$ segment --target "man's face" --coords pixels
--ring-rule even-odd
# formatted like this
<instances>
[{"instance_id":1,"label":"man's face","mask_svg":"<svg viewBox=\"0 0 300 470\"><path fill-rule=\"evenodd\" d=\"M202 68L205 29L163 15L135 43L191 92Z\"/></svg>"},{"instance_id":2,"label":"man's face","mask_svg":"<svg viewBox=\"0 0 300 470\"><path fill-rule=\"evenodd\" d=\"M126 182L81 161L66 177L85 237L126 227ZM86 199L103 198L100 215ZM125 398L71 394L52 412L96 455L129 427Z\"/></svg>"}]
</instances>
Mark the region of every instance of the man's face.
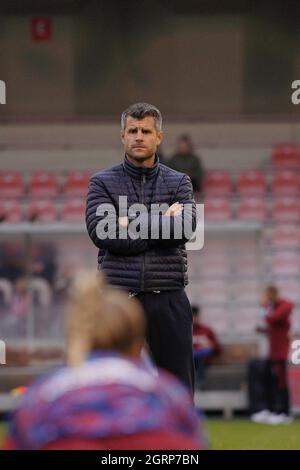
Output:
<instances>
[{"instance_id":1,"label":"man's face","mask_svg":"<svg viewBox=\"0 0 300 470\"><path fill-rule=\"evenodd\" d=\"M139 120L129 116L126 120L126 127L121 133L121 137L125 152L128 156L142 162L153 156L156 152L158 145L161 143L163 134L156 129L154 118L151 116L147 116Z\"/></svg>"},{"instance_id":2,"label":"man's face","mask_svg":"<svg viewBox=\"0 0 300 470\"><path fill-rule=\"evenodd\" d=\"M178 152L183 155L187 155L187 154L191 153L191 146L189 142L185 140L180 140L178 143Z\"/></svg>"}]
</instances>

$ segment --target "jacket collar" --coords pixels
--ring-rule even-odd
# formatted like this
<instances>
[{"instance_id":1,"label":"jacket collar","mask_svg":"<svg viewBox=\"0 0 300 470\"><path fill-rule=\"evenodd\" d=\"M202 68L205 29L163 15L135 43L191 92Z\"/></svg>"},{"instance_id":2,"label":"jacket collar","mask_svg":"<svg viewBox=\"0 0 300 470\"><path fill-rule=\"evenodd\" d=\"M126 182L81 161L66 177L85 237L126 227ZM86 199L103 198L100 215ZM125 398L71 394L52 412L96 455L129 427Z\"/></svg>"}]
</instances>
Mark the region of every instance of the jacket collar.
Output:
<instances>
[{"instance_id":1,"label":"jacket collar","mask_svg":"<svg viewBox=\"0 0 300 470\"><path fill-rule=\"evenodd\" d=\"M136 179L141 179L142 175L146 175L147 176L145 177L150 179L156 175L158 171L159 167L159 158L157 154L155 156L155 160L153 166L149 168L145 167L141 167L137 166L130 162L126 154L123 162L123 166L126 172L132 177Z\"/></svg>"}]
</instances>

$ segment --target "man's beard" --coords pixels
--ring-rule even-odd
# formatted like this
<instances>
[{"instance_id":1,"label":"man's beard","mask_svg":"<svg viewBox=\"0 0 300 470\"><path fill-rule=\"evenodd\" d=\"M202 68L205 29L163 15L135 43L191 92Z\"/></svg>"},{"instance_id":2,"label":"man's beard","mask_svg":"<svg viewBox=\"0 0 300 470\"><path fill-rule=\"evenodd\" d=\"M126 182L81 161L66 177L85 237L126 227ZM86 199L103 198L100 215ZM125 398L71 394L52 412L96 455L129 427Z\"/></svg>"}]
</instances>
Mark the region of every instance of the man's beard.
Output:
<instances>
[{"instance_id":1,"label":"man's beard","mask_svg":"<svg viewBox=\"0 0 300 470\"><path fill-rule=\"evenodd\" d=\"M152 153L147 155L140 155L132 154L131 152L127 152L127 156L134 160L135 160L140 163L142 163L146 161L152 159L155 154L155 152Z\"/></svg>"}]
</instances>

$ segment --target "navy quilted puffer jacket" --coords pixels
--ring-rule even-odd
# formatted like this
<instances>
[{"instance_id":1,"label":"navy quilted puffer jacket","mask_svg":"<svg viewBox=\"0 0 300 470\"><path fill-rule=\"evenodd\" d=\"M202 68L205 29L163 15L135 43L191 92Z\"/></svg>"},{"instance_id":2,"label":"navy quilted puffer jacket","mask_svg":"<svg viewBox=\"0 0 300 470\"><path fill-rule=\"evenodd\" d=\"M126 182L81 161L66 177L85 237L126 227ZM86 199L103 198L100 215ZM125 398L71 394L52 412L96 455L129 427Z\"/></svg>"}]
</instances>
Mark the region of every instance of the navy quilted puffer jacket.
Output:
<instances>
[{"instance_id":1,"label":"navy quilted puffer jacket","mask_svg":"<svg viewBox=\"0 0 300 470\"><path fill-rule=\"evenodd\" d=\"M188 284L187 271L187 257L185 245L196 227L196 210L190 178L186 175L171 169L160 163L157 155L154 164L151 168L144 168L133 165L125 156L123 163L97 173L91 177L87 199L86 218L87 229L90 237L99 250L98 263L99 269L103 270L109 283L114 286L137 292L146 292L179 289ZM182 229L182 235L178 239L178 223L183 227L183 216L169 217L154 212L140 215L141 227L145 221L148 225L147 238L141 237L133 239L128 235L127 230L116 224L115 234L109 227L108 221L116 221L119 216L130 215L130 212L125 214L119 210L119 196L127 196L128 209L133 203L143 203L150 212L150 204L166 204L170 206L175 202L186 204L184 211L191 229L188 235L187 230ZM167 240L163 238L164 226L168 223L170 227L170 236ZM108 237L104 239L97 235L99 227L103 230L107 227ZM103 204L109 204L114 210L108 208L106 212L96 213L99 206L103 208ZM156 240L151 237L156 228Z\"/></svg>"}]
</instances>

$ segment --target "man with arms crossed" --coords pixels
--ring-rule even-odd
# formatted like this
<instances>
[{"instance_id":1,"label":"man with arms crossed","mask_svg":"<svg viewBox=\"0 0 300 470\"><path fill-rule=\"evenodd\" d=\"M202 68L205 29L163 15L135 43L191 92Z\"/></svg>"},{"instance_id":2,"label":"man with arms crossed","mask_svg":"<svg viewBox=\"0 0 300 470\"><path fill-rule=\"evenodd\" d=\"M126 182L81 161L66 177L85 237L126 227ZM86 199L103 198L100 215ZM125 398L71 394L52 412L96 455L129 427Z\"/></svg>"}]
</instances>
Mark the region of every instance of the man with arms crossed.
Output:
<instances>
[{"instance_id":1,"label":"man with arms crossed","mask_svg":"<svg viewBox=\"0 0 300 470\"><path fill-rule=\"evenodd\" d=\"M187 275L187 257L185 244L191 237L196 228L196 210L191 181L188 176L160 164L157 149L163 138L161 113L155 106L145 103L137 103L132 105L121 114L121 137L125 152L125 156L122 163L97 173L91 178L87 200L86 219L87 229L90 237L99 250L98 261L99 267L105 274L110 285L127 290L130 296L136 296L144 308L148 322L147 340L151 353L156 364L177 376L192 392L194 388L194 368L192 346L192 314L190 304L184 289L188 282ZM140 234L131 236L130 227L137 215L130 210L131 206L138 203L144 205L148 210L138 215ZM127 197L127 210L122 207L119 196ZM166 209L162 211L156 210L159 204L165 204Z\"/></svg>"}]
</instances>

